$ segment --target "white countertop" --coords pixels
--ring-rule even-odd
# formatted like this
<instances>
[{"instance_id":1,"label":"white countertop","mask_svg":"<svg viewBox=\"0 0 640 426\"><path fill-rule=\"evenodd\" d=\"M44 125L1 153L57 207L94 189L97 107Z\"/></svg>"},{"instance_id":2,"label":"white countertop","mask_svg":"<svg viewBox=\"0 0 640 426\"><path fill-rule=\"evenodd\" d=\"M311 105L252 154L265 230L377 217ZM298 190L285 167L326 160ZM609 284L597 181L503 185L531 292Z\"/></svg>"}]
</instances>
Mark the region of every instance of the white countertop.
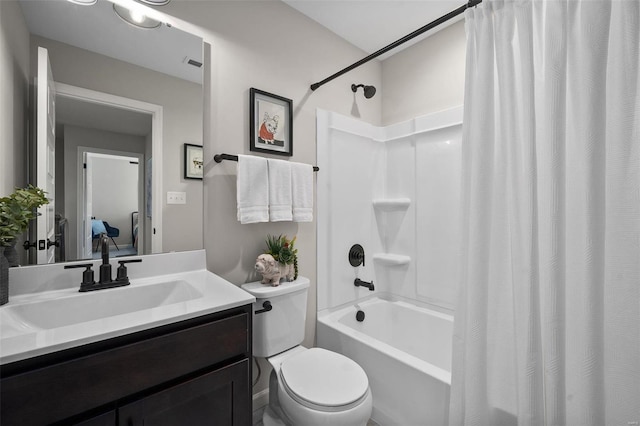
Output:
<instances>
[{"instance_id":1,"label":"white countertop","mask_svg":"<svg viewBox=\"0 0 640 426\"><path fill-rule=\"evenodd\" d=\"M199 251L145 256L143 262L129 265L131 285L127 286L78 294L79 283L83 269L64 270L62 264L20 268L10 278L10 286L23 286L18 290L11 291L9 303L0 307L0 365L124 335L248 304L255 301L254 297L240 288L205 269L204 250ZM71 306L78 301L92 303L106 301L99 305L101 312L90 312L96 319L77 323L61 320L59 325L56 320L46 324L25 321L17 312L29 308L30 303L39 309L38 303L47 300L55 300L63 303L55 306ZM182 294L157 306L147 301L145 308L134 312L129 312L121 306L128 302L128 298L152 293L152 286L173 281L186 282ZM46 278L46 285L34 282L39 275ZM60 316L74 316L67 309ZM38 289L39 291L25 293L25 289ZM102 295L105 299L94 299ZM112 310L103 306L113 306Z\"/></svg>"}]
</instances>

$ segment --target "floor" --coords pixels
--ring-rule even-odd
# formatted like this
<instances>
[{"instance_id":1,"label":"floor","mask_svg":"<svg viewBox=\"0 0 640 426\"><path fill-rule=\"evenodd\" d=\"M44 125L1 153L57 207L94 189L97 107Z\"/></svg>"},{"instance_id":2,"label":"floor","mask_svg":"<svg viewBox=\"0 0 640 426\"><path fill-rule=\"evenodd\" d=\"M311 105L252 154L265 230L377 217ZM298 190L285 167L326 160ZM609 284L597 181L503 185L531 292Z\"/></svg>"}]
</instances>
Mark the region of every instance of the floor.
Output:
<instances>
[{"instance_id":1,"label":"floor","mask_svg":"<svg viewBox=\"0 0 640 426\"><path fill-rule=\"evenodd\" d=\"M263 426L262 417L263 412L265 408L266 407L261 407L253 412L253 416L252 425L255 426ZM374 421L370 419L367 423L367 426L380 426L379 424Z\"/></svg>"},{"instance_id":2,"label":"floor","mask_svg":"<svg viewBox=\"0 0 640 426\"><path fill-rule=\"evenodd\" d=\"M120 246L119 250L112 244L110 244L109 249L109 254L110 258L126 256L137 255L137 250L131 246ZM99 251L94 251L92 255L93 259L101 259L101 250L97 250Z\"/></svg>"}]
</instances>

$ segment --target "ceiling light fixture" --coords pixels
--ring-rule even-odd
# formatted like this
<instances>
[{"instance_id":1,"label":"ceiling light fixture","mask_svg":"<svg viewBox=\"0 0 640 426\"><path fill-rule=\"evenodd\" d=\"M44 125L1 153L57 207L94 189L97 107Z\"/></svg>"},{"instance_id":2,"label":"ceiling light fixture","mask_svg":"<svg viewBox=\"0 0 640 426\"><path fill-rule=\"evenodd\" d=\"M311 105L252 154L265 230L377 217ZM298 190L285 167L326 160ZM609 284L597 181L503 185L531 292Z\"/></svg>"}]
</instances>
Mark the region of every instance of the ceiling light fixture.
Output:
<instances>
[{"instance_id":1,"label":"ceiling light fixture","mask_svg":"<svg viewBox=\"0 0 640 426\"><path fill-rule=\"evenodd\" d=\"M115 4L114 3L113 8L115 13L122 19L128 23L137 27L141 28L150 29L159 27L161 24L161 22L151 18L147 17L142 11L138 10L131 10L125 7Z\"/></svg>"},{"instance_id":2,"label":"ceiling light fixture","mask_svg":"<svg viewBox=\"0 0 640 426\"><path fill-rule=\"evenodd\" d=\"M66 0L68 1L75 4L85 6L89 6L93 5L97 3L97 0Z\"/></svg>"}]
</instances>

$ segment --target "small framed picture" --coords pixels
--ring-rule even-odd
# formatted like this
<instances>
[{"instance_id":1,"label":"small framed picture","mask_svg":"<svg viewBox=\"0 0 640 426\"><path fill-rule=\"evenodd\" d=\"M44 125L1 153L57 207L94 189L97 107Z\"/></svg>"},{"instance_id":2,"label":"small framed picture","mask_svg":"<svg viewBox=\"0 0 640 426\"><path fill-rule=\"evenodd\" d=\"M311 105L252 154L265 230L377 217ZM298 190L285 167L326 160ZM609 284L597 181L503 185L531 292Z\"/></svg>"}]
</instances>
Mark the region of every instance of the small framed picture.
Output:
<instances>
[{"instance_id":1,"label":"small framed picture","mask_svg":"<svg viewBox=\"0 0 640 426\"><path fill-rule=\"evenodd\" d=\"M203 147L199 145L190 144L184 143L184 179L203 179Z\"/></svg>"},{"instance_id":2,"label":"small framed picture","mask_svg":"<svg viewBox=\"0 0 640 426\"><path fill-rule=\"evenodd\" d=\"M254 151L287 156L292 156L293 152L293 143L292 139L293 131L292 108L292 100L253 88L250 88L250 151Z\"/></svg>"}]
</instances>

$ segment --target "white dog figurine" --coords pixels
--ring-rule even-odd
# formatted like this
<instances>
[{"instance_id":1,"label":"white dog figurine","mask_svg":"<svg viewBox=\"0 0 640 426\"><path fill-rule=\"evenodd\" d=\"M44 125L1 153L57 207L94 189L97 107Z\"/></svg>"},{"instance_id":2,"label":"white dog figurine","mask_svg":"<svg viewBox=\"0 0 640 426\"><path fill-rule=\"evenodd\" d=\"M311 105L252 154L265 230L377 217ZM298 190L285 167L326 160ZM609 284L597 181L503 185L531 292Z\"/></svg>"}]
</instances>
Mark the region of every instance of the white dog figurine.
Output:
<instances>
[{"instance_id":1,"label":"white dog figurine","mask_svg":"<svg viewBox=\"0 0 640 426\"><path fill-rule=\"evenodd\" d=\"M294 276L294 264L282 264L278 262L269 254L261 254L257 259L255 265L255 270L263 276L261 283L264 284L270 284L273 286L279 286L281 278L285 278L288 281L292 281Z\"/></svg>"}]
</instances>

